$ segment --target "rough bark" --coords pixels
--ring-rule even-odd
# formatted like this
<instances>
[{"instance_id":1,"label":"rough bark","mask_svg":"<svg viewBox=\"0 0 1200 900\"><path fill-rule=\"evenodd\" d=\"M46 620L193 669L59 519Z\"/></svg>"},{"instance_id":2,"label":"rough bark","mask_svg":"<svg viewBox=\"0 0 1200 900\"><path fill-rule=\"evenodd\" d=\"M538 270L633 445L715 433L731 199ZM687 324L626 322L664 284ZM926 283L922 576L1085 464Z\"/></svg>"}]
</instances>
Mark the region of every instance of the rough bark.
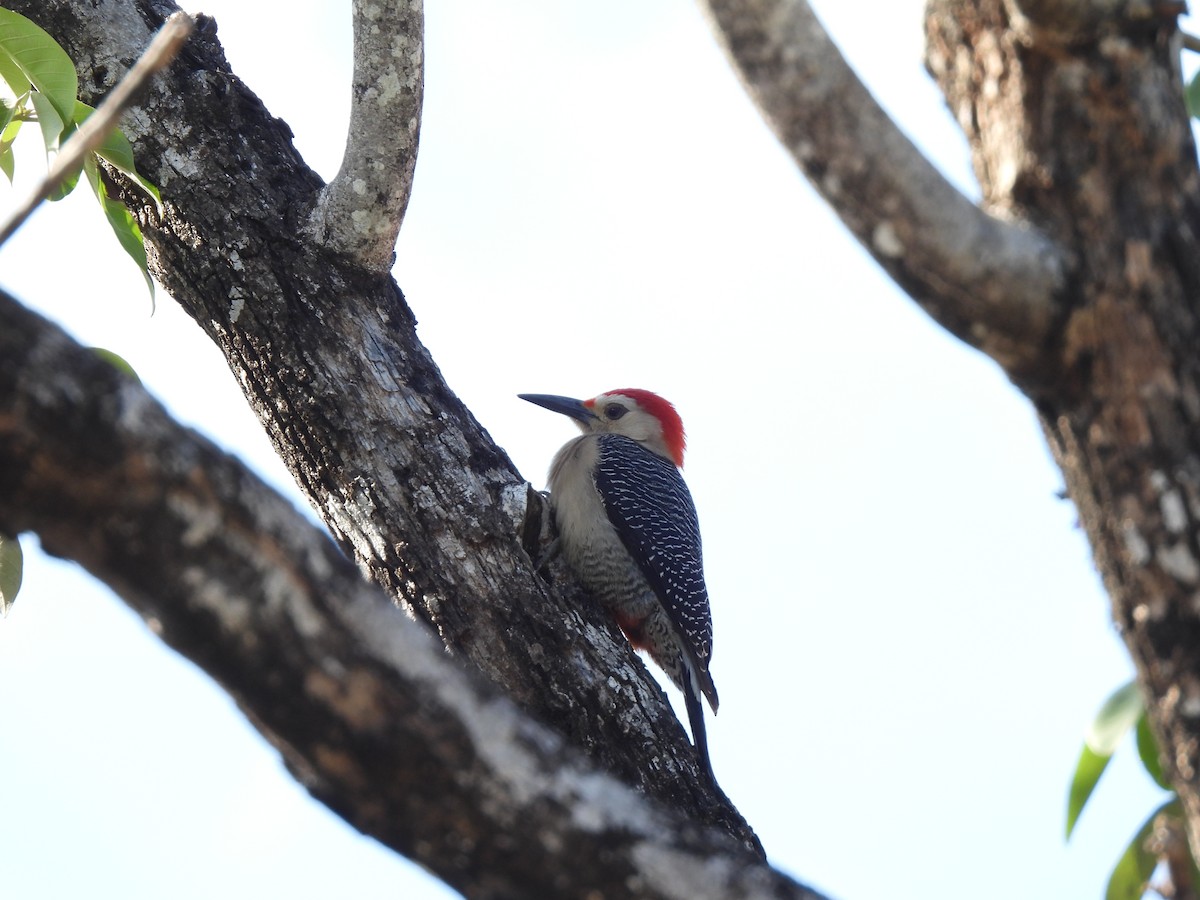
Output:
<instances>
[{"instance_id":1,"label":"rough bark","mask_svg":"<svg viewBox=\"0 0 1200 900\"><path fill-rule=\"evenodd\" d=\"M724 42L756 101L801 166L865 245L935 319L997 360L1035 403L1111 596L1114 617L1131 652L1171 777L1187 812L1192 848L1200 858L1200 432L1200 180L1177 60L1179 3L1057 0L930 0L927 9L928 65L969 139L984 204L972 212L912 158L915 153L852 78L803 0L707 0ZM1020 234L1053 254L1040 278L1020 273ZM880 249L879 228L914 235L893 243L901 258L889 262ZM983 279L966 257L1001 262ZM942 224L987 216L987 223L965 224L957 235Z\"/></svg>"},{"instance_id":2,"label":"rough bark","mask_svg":"<svg viewBox=\"0 0 1200 900\"><path fill-rule=\"evenodd\" d=\"M983 212L953 187L913 145L868 93L803 0L704 0L707 11L736 70L775 133L802 170L873 257L940 325L1014 369L1028 364L1057 315L1057 294L1063 282L1063 251L1037 229Z\"/></svg>"},{"instance_id":3,"label":"rough bark","mask_svg":"<svg viewBox=\"0 0 1200 900\"><path fill-rule=\"evenodd\" d=\"M423 864L469 897L761 897L820 898L767 866L752 849L681 811L655 802L604 772L560 735L526 715L494 685L446 654L430 632L394 609L381 589L367 583L331 541L236 460L178 424L135 382L0 291L0 531L36 530L46 550L75 559L119 592L164 641L199 664L232 695L311 792L359 829Z\"/></svg>"},{"instance_id":4,"label":"rough bark","mask_svg":"<svg viewBox=\"0 0 1200 900\"><path fill-rule=\"evenodd\" d=\"M928 64L970 140L984 201L978 209L942 182L869 100L800 0L709 0L718 29L742 76L798 162L883 265L938 321L1000 362L1038 408L1113 601L1113 614L1130 648L1170 773L1187 811L1193 849L1200 851L1200 387L1197 379L1200 180L1175 57L1177 3L1052 0L931 0L927 10ZM684 735L611 627L593 609L545 592L518 543L528 489L448 390L412 333L413 321L392 282L317 245L302 235L322 186L294 154L287 135L228 70L210 33L195 41L130 123L142 166L164 188L168 215L149 231L155 273L224 351L281 454L341 542L377 582L437 631L444 644L623 777L670 804L752 841L728 806L699 786ZM170 6L160 0L24 0L8 4L47 26L79 63L89 96L112 85Z\"/></svg>"},{"instance_id":5,"label":"rough bark","mask_svg":"<svg viewBox=\"0 0 1200 900\"><path fill-rule=\"evenodd\" d=\"M542 512L537 496L449 389L415 334L415 322L396 283L364 261L321 245L306 229L324 187L294 150L286 124L274 119L226 64L211 21L204 19L175 63L132 110L123 127L135 144L139 168L161 188L165 214L143 222L152 273L223 351L274 445L339 543L369 577L436 633L453 655L472 664L524 708L583 748L607 769L669 806L723 830L761 854L756 836L724 796L699 779L693 750L664 695L612 624L556 569L553 591L534 573L529 551L536 553ZM175 5L157 0L18 0L7 5L45 27L78 63L83 99L94 102L118 81Z\"/></svg>"},{"instance_id":6,"label":"rough bark","mask_svg":"<svg viewBox=\"0 0 1200 900\"><path fill-rule=\"evenodd\" d=\"M1037 224L1071 252L1072 261L1059 319L1034 378L1016 378L1036 404L1093 548L1095 559L1111 597L1113 615L1134 660L1156 734L1187 814L1193 848L1200 854L1200 433L1200 175L1176 64L1174 4L1163 15L1081 20L1075 30L1065 27L1071 4L1062 4L1053 32L1012 17L1001 0L979 3L939 0L928 7L928 61L970 139L976 169L988 207Z\"/></svg>"},{"instance_id":7,"label":"rough bark","mask_svg":"<svg viewBox=\"0 0 1200 900\"><path fill-rule=\"evenodd\" d=\"M354 69L350 122L342 164L336 178L319 193L309 224L312 239L329 250L350 255L363 267L384 273L391 267L394 248L410 195L416 163L423 88L423 12L421 0L351 0L354 29Z\"/></svg>"}]
</instances>

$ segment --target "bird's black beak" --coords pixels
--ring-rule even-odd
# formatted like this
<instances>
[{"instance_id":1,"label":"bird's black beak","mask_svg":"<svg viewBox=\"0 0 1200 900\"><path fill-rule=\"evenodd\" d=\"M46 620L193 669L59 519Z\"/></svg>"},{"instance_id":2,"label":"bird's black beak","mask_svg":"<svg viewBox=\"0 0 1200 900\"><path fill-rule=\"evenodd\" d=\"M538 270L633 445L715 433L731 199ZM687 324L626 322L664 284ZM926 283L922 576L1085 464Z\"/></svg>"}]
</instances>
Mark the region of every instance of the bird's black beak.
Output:
<instances>
[{"instance_id":1,"label":"bird's black beak","mask_svg":"<svg viewBox=\"0 0 1200 900\"><path fill-rule=\"evenodd\" d=\"M535 404L554 412L566 415L581 423L588 423L598 418L581 400L563 396L542 394L518 394L519 398Z\"/></svg>"}]
</instances>

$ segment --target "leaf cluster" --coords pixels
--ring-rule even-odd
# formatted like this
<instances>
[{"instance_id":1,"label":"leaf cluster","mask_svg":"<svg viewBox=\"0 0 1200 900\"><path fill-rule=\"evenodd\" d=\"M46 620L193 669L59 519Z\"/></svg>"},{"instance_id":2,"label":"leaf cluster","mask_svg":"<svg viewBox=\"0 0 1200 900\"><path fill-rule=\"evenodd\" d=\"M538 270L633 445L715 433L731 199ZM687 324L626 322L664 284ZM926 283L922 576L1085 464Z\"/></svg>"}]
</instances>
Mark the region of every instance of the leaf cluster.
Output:
<instances>
[{"instance_id":1,"label":"leaf cluster","mask_svg":"<svg viewBox=\"0 0 1200 900\"><path fill-rule=\"evenodd\" d=\"M1129 732L1133 730L1139 758L1147 774L1169 795L1146 819L1130 841L1111 873L1106 892L1106 900L1141 900L1159 863L1164 865L1171 887L1158 893L1189 897L1200 883L1200 872L1182 835L1184 819L1179 799L1164 774L1158 745L1149 726L1142 698L1136 684L1131 681L1114 692L1102 705L1088 730L1069 790L1065 836L1070 838L1086 805L1118 747ZM1166 839L1163 835L1175 835L1178 839Z\"/></svg>"},{"instance_id":2,"label":"leaf cluster","mask_svg":"<svg viewBox=\"0 0 1200 900\"><path fill-rule=\"evenodd\" d=\"M11 182L15 171L14 142L25 122L37 122L49 162L95 109L78 100L78 78L70 57L49 34L28 19L12 11L0 8L0 169ZM84 174L122 248L138 264L153 298L153 283L149 275L141 229L126 203L110 189L106 166L123 176L138 194L145 198L161 214L161 199L157 188L137 172L129 140L116 128L93 154L89 154L78 168L68 173L48 199L59 200L73 190Z\"/></svg>"},{"instance_id":3,"label":"leaf cluster","mask_svg":"<svg viewBox=\"0 0 1200 900\"><path fill-rule=\"evenodd\" d=\"M37 122L49 163L95 109L78 100L78 81L73 61L51 36L24 16L0 7L0 169L11 183L15 172L14 143L24 123ZM153 298L153 283L149 276L141 229L126 203L111 191L107 166L124 176L128 183L161 214L161 199L157 187L137 173L129 140L117 129L113 129L94 153L88 155L74 171L69 171L48 197L54 202L72 192L83 174L87 180L121 246L139 266ZM23 575L23 553L18 539L0 534L0 616L8 613L21 586ZM125 361L111 352L96 348L100 357L137 378Z\"/></svg>"}]
</instances>

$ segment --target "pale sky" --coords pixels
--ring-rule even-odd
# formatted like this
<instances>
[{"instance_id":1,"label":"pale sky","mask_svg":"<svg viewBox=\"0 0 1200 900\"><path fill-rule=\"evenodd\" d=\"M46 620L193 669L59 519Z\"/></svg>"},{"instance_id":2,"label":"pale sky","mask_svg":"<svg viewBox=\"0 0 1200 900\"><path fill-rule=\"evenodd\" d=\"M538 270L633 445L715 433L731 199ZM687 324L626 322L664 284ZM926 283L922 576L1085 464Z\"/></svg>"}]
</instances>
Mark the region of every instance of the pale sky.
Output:
<instances>
[{"instance_id":1,"label":"pale sky","mask_svg":"<svg viewBox=\"0 0 1200 900\"><path fill-rule=\"evenodd\" d=\"M990 361L942 333L876 269L808 186L754 111L690 0L622 0L590 5L541 0L451 0L427 4L427 95L414 195L398 246L395 274L448 381L536 487L572 425L515 398L520 391L590 396L615 387L650 387L676 402L690 434L686 475L699 509L715 628L713 671L723 703L708 727L715 773L778 867L837 898L1099 898L1112 865L1159 795L1123 747L1069 846L1062 840L1066 790L1086 724L1105 696L1132 675L1086 547L1031 408ZM0 633L0 894L6 898L441 897L448 893L420 869L355 833L302 792L231 702L192 666L163 648L134 614L74 566L44 558L28 536L25 586ZM140 276L106 234L96 203L83 192L38 217L0 253L4 286L87 342L122 354L177 417L232 450L304 507L217 352L162 291L153 317ZM349 90L349 11L342 2L255 3L214 0L189 7L214 13L233 69L295 133L298 149L328 179L339 165ZM921 1L851 4L814 3L875 94L957 185L974 193L964 143L921 65ZM31 177L41 162L27 154L17 166Z\"/></svg>"}]
</instances>

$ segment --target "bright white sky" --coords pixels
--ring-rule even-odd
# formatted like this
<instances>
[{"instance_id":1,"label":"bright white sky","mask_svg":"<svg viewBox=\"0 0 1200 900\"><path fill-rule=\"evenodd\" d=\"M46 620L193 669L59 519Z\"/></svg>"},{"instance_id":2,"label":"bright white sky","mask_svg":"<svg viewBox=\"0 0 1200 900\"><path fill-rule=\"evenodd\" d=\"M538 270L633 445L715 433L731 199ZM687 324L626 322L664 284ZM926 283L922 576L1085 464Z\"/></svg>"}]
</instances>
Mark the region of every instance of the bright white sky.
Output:
<instances>
[{"instance_id":1,"label":"bright white sky","mask_svg":"<svg viewBox=\"0 0 1200 900\"><path fill-rule=\"evenodd\" d=\"M689 428L688 478L700 512L716 632L714 672L724 703L709 730L716 773L779 867L838 898L1099 898L1113 862L1158 796L1125 748L1068 847L1062 839L1066 788L1086 723L1106 694L1131 676L1083 540L1030 407L991 362L941 333L885 278L819 201L751 108L691 0L613 0L599 5L536 0L448 0L427 9L427 93L415 192L399 244L395 274L448 381L539 488L554 449L574 433L569 422L515 399L522 390L587 396L625 385L651 388L674 400ZM135 615L76 568L43 557L29 537L25 588L0 632L0 896L15 898L443 897L447 892L419 869L353 832L300 790L227 697L187 662L164 650ZM243 456L271 482L298 497L216 351L163 293L153 316L140 277L105 233L93 200L81 196L43 211L0 255L4 285L76 334L123 355L176 416ZM339 164L349 89L349 13L342 2L255 3L207 0L234 69L293 130L301 153L327 178ZM921 1L847 5L829 0L815 5L874 92L956 183L973 192L964 144L921 66ZM30 155L17 162L31 176L41 165Z\"/></svg>"}]
</instances>

